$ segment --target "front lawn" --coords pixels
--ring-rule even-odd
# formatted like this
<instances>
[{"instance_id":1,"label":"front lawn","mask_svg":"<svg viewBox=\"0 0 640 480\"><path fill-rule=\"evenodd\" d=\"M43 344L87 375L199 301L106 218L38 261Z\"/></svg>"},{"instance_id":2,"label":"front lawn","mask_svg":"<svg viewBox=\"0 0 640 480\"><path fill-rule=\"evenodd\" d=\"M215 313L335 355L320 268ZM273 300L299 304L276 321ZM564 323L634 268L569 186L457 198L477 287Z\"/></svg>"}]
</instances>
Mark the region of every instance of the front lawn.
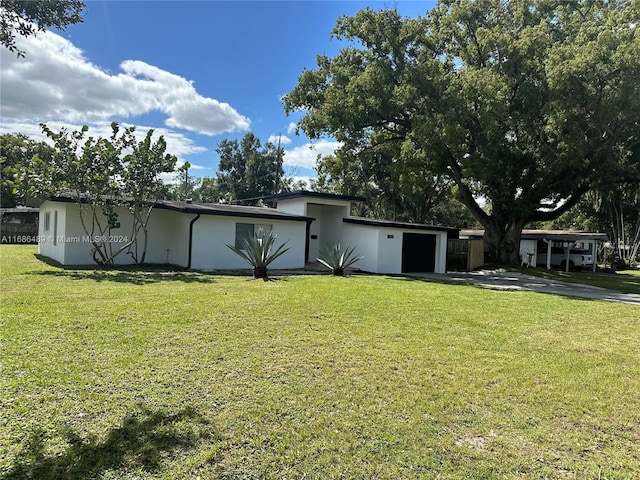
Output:
<instances>
[{"instance_id":1,"label":"front lawn","mask_svg":"<svg viewBox=\"0 0 640 480\"><path fill-rule=\"evenodd\" d=\"M426 479L625 479L640 478L640 309L636 306L525 292L510 292L378 276L282 276L269 283L240 276L157 272L66 270L37 261L34 246L0 246L2 302L1 356L0 479L289 478Z\"/></svg>"}]
</instances>

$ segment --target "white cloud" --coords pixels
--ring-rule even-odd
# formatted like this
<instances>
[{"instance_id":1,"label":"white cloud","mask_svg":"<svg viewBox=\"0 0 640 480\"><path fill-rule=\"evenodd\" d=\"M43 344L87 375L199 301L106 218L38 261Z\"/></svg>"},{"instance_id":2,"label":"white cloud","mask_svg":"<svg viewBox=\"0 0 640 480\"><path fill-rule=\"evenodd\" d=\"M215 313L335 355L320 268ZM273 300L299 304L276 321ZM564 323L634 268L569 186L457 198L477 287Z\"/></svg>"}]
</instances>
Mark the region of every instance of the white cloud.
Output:
<instances>
[{"instance_id":1,"label":"white cloud","mask_svg":"<svg viewBox=\"0 0 640 480\"><path fill-rule=\"evenodd\" d=\"M195 90L193 83L184 78L141 61L127 60L120 65L123 73L113 75L90 63L84 56L83 52L66 39L47 30L34 37L17 37L17 47L27 52L26 57L19 59L5 48L0 49L0 60L2 67L0 74L2 89L0 93L1 115L3 120L36 122L55 120L79 124L109 121L115 117L130 117L158 110L167 115L165 123L168 127L179 128L208 135L249 129L250 121L228 104L201 95Z\"/></svg>"},{"instance_id":2,"label":"white cloud","mask_svg":"<svg viewBox=\"0 0 640 480\"><path fill-rule=\"evenodd\" d=\"M167 144L167 152L178 157L180 159L187 155L204 152L208 149L196 145L193 140L178 132L162 128L154 128L154 140L161 136L163 136ZM36 141L44 141L51 143L47 136L43 133L38 123L18 122L2 122L0 125L0 134L9 133L21 133ZM102 137L109 137L112 133L110 122L102 122L100 123L90 124L87 136ZM65 123L57 121L46 122L48 127L56 133L65 127L68 131L80 130L83 125ZM147 133L152 127L136 126L135 136L138 141L143 140ZM120 124L124 128L131 126L127 124Z\"/></svg>"},{"instance_id":3,"label":"white cloud","mask_svg":"<svg viewBox=\"0 0 640 480\"><path fill-rule=\"evenodd\" d=\"M285 145L289 144L293 141L292 140L286 136L282 135L272 135L268 138L267 142L277 146L280 141L280 145Z\"/></svg>"},{"instance_id":4,"label":"white cloud","mask_svg":"<svg viewBox=\"0 0 640 480\"><path fill-rule=\"evenodd\" d=\"M333 155L335 150L341 146L341 142L323 140L315 143L308 143L304 145L296 147L291 150L286 150L283 161L285 165L297 166L307 168L315 168L318 156L319 155L325 156L329 155Z\"/></svg>"},{"instance_id":5,"label":"white cloud","mask_svg":"<svg viewBox=\"0 0 640 480\"><path fill-rule=\"evenodd\" d=\"M290 134L295 134L297 125L295 122L290 122L287 129L287 133Z\"/></svg>"}]
</instances>

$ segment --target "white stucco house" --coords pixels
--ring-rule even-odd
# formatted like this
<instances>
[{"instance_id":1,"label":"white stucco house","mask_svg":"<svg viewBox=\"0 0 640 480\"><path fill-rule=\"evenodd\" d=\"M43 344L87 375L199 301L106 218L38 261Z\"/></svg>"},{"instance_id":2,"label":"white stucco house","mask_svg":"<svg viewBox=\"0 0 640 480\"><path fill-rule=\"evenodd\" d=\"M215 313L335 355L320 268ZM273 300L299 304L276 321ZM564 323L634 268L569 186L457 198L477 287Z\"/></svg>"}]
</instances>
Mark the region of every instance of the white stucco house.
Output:
<instances>
[{"instance_id":1,"label":"white stucco house","mask_svg":"<svg viewBox=\"0 0 640 480\"><path fill-rule=\"evenodd\" d=\"M459 229L450 227L436 226L375 220L351 216L351 205L363 198L304 191L299 191L272 196L267 199L276 203L276 208L213 204L202 204L173 201L158 201L150 217L146 264L169 264L188 269L209 271L247 268L247 264L225 245L236 244L238 236L247 232L271 231L277 236L276 245L287 240L289 251L277 259L270 267L276 269L301 268L318 257L319 248L339 242L343 246L355 246L357 254L365 257L354 266L361 270L374 273L446 272L447 238L457 238ZM39 234L39 253L64 265L92 265L91 248L80 220L79 207L73 198L61 196L45 200L40 207ZM124 207L119 207L121 227L111 232L115 240L125 239L131 228L130 217ZM133 259L121 253L116 259L117 264L131 263ZM88 207L82 206L83 215L89 215Z\"/></svg>"}]
</instances>

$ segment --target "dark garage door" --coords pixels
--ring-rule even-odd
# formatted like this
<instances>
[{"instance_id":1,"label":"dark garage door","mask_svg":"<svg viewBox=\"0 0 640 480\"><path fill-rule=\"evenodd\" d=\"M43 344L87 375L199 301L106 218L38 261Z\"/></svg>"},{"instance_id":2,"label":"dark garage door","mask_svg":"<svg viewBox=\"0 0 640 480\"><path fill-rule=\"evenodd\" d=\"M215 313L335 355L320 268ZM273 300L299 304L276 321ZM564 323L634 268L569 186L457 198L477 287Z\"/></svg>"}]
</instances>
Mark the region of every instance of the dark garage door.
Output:
<instances>
[{"instance_id":1,"label":"dark garage door","mask_svg":"<svg viewBox=\"0 0 640 480\"><path fill-rule=\"evenodd\" d=\"M421 272L434 272L435 268L436 236L427 234L403 233L402 261L402 273Z\"/></svg>"}]
</instances>

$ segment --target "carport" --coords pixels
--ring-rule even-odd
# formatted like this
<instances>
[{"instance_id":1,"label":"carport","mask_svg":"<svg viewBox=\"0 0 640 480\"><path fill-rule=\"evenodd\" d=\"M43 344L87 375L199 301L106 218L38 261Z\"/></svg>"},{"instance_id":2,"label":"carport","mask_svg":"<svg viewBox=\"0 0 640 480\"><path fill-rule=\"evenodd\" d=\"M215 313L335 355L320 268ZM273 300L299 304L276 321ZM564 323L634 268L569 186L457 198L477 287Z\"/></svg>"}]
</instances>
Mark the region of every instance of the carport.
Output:
<instances>
[{"instance_id":1,"label":"carport","mask_svg":"<svg viewBox=\"0 0 640 480\"><path fill-rule=\"evenodd\" d=\"M565 271L568 272L570 265L570 251L579 243L587 243L592 246L589 249L593 258L593 263L592 270L595 272L598 263L597 250L598 241L606 241L608 238L606 234L602 233L575 231L553 230L523 230L521 238L521 242L528 240L543 241L546 246L546 268L551 270L551 263L552 247L561 245L564 250L565 260Z\"/></svg>"},{"instance_id":2,"label":"carport","mask_svg":"<svg viewBox=\"0 0 640 480\"><path fill-rule=\"evenodd\" d=\"M520 245L520 253L521 257L525 257L529 260L536 258L538 254L543 252L537 250L537 245L539 241L544 242L547 257L546 268L551 269L551 250L554 244L563 248L566 260L565 263L565 270L569 270L569 258L571 249L575 247L578 243L588 244L591 253L593 257L593 271L595 271L598 262L597 251L598 242L603 241L607 241L609 237L604 233L563 230L525 230L522 231ZM460 231L460 238L465 239L482 239L484 235L484 230L468 229ZM534 265L538 262L534 261Z\"/></svg>"}]
</instances>

